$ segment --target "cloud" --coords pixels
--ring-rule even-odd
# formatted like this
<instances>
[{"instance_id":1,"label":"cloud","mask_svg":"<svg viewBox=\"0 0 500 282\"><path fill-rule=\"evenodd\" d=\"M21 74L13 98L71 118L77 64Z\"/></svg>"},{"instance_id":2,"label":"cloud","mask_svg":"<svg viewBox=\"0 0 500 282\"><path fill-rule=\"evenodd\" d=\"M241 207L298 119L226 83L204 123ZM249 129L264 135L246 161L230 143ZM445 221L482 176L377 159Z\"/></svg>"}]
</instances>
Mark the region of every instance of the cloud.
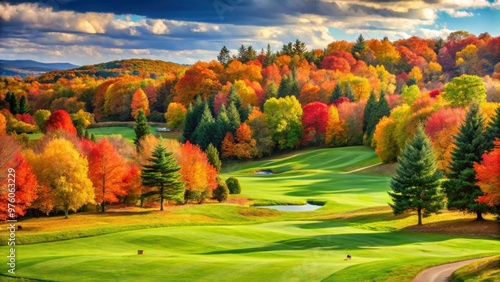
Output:
<instances>
[{"instance_id":1,"label":"cloud","mask_svg":"<svg viewBox=\"0 0 500 282\"><path fill-rule=\"evenodd\" d=\"M474 13L465 11L461 11L452 9L442 9L442 11L455 18L470 17L474 16Z\"/></svg>"},{"instance_id":2,"label":"cloud","mask_svg":"<svg viewBox=\"0 0 500 282\"><path fill-rule=\"evenodd\" d=\"M56 0L44 1L8 0L0 3L0 49L4 57L23 54L28 57L29 51L42 54L49 58L66 55L80 65L85 58L91 61L125 57L171 58L176 61L187 62L203 58L215 59L218 52L223 45L234 51L242 44L252 44L257 50L269 44L276 50L285 44L298 38L306 43L309 48L322 48L335 39L334 32L338 29L349 35L364 34L366 38L387 36L392 40L417 35L428 37L445 37L452 31L445 29L431 29L438 26L439 16L445 13L453 17L475 16L474 9L485 8L500 9L499 0L492 2L485 0L302 0L277 1L257 0L172 1L102 0ZM193 59L187 56L200 56Z\"/></svg>"}]
</instances>

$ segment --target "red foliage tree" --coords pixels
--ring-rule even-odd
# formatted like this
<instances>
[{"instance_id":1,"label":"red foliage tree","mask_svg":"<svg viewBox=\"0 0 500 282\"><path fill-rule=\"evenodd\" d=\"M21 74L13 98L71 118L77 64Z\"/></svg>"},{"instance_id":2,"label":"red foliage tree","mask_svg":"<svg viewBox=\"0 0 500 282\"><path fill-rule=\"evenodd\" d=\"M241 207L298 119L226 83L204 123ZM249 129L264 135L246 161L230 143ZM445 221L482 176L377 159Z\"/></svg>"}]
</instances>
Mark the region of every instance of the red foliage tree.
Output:
<instances>
[{"instance_id":1,"label":"red foliage tree","mask_svg":"<svg viewBox=\"0 0 500 282\"><path fill-rule=\"evenodd\" d=\"M70 134L71 135L76 135L76 129L72 122L70 115L65 111L63 110L60 110L53 112L49 118L46 123L46 132L54 131L58 130L62 130Z\"/></svg>"},{"instance_id":2,"label":"red foliage tree","mask_svg":"<svg viewBox=\"0 0 500 282\"><path fill-rule=\"evenodd\" d=\"M6 188L1 190L0 198L0 202L3 203L0 207L0 220L4 220L12 217L13 214L15 219L19 216L23 216L32 203L37 199L37 190L38 184L37 179L31 168L22 155L18 154L17 155L11 164L16 164L11 171L7 171L10 177L9 177L3 181L2 186ZM15 197L9 197L9 193L15 195ZM9 208L13 208L14 212L12 214ZM15 200L15 202L11 202L10 198ZM10 202L12 206L8 205Z\"/></svg>"},{"instance_id":3,"label":"red foliage tree","mask_svg":"<svg viewBox=\"0 0 500 282\"><path fill-rule=\"evenodd\" d=\"M348 73L351 69L351 67L346 59L339 57L332 56L328 56L323 60L321 64L321 68L326 69L337 71L339 71L343 73ZM340 51L338 52L342 52L344 51Z\"/></svg>"},{"instance_id":4,"label":"red foliage tree","mask_svg":"<svg viewBox=\"0 0 500 282\"><path fill-rule=\"evenodd\" d=\"M305 105L303 108L302 122L304 130L303 138L302 142L304 145L308 144L312 142L317 145L318 144L324 142L324 137L326 129L328 118L328 107L326 104L319 102L315 102Z\"/></svg>"},{"instance_id":5,"label":"red foliage tree","mask_svg":"<svg viewBox=\"0 0 500 282\"><path fill-rule=\"evenodd\" d=\"M495 148L490 152L482 156L482 163L474 163L474 169L476 172L476 178L479 180L478 185L484 193L485 195L478 198L478 201L484 203L491 206L500 205L500 139L497 138L495 142Z\"/></svg>"},{"instance_id":6,"label":"red foliage tree","mask_svg":"<svg viewBox=\"0 0 500 282\"><path fill-rule=\"evenodd\" d=\"M89 170L88 172L89 178L92 182L95 189L95 201L101 204L102 212L105 212L105 202L113 203L119 201L118 196L122 196L126 195L126 191L123 188L122 182L125 172L125 167L126 163L124 159L117 151L113 145L106 138L102 138L91 151L89 155Z\"/></svg>"},{"instance_id":7,"label":"red foliage tree","mask_svg":"<svg viewBox=\"0 0 500 282\"><path fill-rule=\"evenodd\" d=\"M33 117L31 115L27 114L18 114L14 117L19 120L26 123L33 125L35 125L35 121Z\"/></svg>"}]
</instances>

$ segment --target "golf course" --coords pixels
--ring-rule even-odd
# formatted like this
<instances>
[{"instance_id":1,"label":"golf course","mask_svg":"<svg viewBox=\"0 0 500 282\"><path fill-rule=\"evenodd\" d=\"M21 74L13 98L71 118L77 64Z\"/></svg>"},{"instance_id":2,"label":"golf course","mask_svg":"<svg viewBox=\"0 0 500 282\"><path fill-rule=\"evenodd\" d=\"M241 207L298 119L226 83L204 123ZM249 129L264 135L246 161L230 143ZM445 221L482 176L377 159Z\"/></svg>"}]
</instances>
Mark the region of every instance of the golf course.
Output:
<instances>
[{"instance_id":1,"label":"golf course","mask_svg":"<svg viewBox=\"0 0 500 282\"><path fill-rule=\"evenodd\" d=\"M473 222L474 215L446 211L424 219L424 226L418 227L415 213L394 216L389 205L389 182L395 166L380 165L380 160L372 149L365 147L347 147L342 148L299 151L258 161L235 162L228 165L222 171L221 178L236 177L241 183L241 194L233 195L224 203L211 202L206 204L170 205L162 212L156 207L110 207L105 214L93 212L71 214L69 219L63 219L63 215L37 218L27 218L19 222L23 229L16 233L16 275L7 275L7 264L1 264L1 281L74 281L77 277L79 281L411 281L421 270L437 265L461 260L499 255L500 245L498 224L492 215L487 215L485 222ZM266 205L303 205L307 203L323 206L315 211L299 212L286 212L260 207ZM482 280L498 278L500 274L497 269L488 269ZM0 249L3 254L8 254L10 247L6 246L6 236L2 236ZM344 260L349 253L353 259ZM265 170L270 174L257 174Z\"/></svg>"}]
</instances>

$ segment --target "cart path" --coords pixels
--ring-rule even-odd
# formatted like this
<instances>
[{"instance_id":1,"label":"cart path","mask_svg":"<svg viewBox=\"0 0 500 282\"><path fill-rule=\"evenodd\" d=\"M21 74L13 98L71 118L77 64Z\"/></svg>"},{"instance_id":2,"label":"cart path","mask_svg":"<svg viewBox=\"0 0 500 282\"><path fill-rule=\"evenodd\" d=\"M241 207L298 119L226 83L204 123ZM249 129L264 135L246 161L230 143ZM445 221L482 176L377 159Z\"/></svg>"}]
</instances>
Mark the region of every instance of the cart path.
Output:
<instances>
[{"instance_id":1,"label":"cart path","mask_svg":"<svg viewBox=\"0 0 500 282\"><path fill-rule=\"evenodd\" d=\"M340 173L343 174L348 174L360 171L373 167L383 164L381 161L380 163L378 163L371 165L363 167L348 171L342 172Z\"/></svg>"},{"instance_id":2,"label":"cart path","mask_svg":"<svg viewBox=\"0 0 500 282\"><path fill-rule=\"evenodd\" d=\"M411 281L413 282L450 282L452 273L459 268L473 262L484 259L486 258L476 258L478 259L473 259L462 261L446 264L441 265L429 268L422 271Z\"/></svg>"}]
</instances>

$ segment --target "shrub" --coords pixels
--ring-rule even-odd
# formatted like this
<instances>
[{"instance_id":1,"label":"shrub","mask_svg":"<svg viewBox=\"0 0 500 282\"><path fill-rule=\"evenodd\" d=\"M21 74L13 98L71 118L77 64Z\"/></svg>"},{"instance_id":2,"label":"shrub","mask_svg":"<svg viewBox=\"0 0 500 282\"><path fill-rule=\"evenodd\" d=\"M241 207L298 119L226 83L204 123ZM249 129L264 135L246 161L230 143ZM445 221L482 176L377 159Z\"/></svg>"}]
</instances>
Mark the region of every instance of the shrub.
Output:
<instances>
[{"instance_id":1,"label":"shrub","mask_svg":"<svg viewBox=\"0 0 500 282\"><path fill-rule=\"evenodd\" d=\"M230 192L230 194L240 194L241 192L241 187L239 183L238 179L234 178L235 177L231 177L226 180L226 184Z\"/></svg>"},{"instance_id":2,"label":"shrub","mask_svg":"<svg viewBox=\"0 0 500 282\"><path fill-rule=\"evenodd\" d=\"M228 198L229 194L229 190L226 184L227 183L221 182L220 181L217 187L213 192L213 198L217 200L218 202L222 202L226 200Z\"/></svg>"}]
</instances>

